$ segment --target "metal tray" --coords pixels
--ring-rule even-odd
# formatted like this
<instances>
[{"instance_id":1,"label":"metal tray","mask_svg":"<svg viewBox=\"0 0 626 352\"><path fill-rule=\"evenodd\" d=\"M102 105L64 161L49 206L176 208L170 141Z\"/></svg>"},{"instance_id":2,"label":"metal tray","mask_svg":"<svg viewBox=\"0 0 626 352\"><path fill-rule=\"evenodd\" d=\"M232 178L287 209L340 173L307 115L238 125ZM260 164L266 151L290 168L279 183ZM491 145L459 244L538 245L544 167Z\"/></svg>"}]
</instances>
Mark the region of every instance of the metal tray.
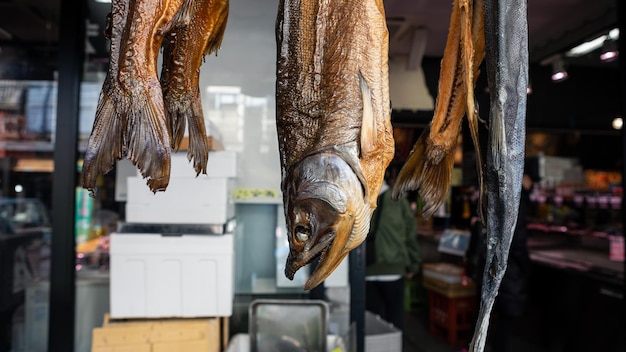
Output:
<instances>
[{"instance_id":1,"label":"metal tray","mask_svg":"<svg viewBox=\"0 0 626 352\"><path fill-rule=\"evenodd\" d=\"M327 302L319 300L280 300L261 299L251 302L249 309L249 320L250 348L251 352L282 351L314 351L325 352L327 347L328 320L329 310Z\"/></svg>"},{"instance_id":2,"label":"metal tray","mask_svg":"<svg viewBox=\"0 0 626 352\"><path fill-rule=\"evenodd\" d=\"M137 233L160 234L167 236L180 236L184 234L189 235L221 235L233 232L236 226L236 221L234 217L224 224L167 224L145 223L123 223L119 224L117 232L121 234L126 233Z\"/></svg>"}]
</instances>

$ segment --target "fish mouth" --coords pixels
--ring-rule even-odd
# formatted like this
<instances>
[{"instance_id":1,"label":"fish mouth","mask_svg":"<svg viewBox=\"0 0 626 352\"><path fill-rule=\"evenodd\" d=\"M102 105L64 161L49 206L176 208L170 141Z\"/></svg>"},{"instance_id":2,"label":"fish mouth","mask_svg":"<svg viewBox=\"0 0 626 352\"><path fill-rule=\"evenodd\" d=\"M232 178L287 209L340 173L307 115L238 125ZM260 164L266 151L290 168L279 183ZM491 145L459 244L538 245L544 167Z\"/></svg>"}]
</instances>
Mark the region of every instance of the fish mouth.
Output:
<instances>
[{"instance_id":1,"label":"fish mouth","mask_svg":"<svg viewBox=\"0 0 626 352\"><path fill-rule=\"evenodd\" d=\"M304 159L292 174L292 181L285 190L285 215L287 223L287 233L290 249L285 268L285 276L292 280L297 270L319 258L318 264L304 286L304 290L310 290L318 285L329 276L351 250L360 244L365 237L369 226L369 211L361 211L367 207L364 196L364 189L359 179L350 166L340 157L332 153L320 153ZM367 228L361 227L366 222Z\"/></svg>"},{"instance_id":2,"label":"fish mouth","mask_svg":"<svg viewBox=\"0 0 626 352\"><path fill-rule=\"evenodd\" d=\"M305 243L303 250L298 250L297 246L291 248L287 261L285 272L286 277L292 280L296 272L302 267L313 262L314 261L319 258L319 263L322 263L326 258L328 252L334 243L336 236L336 232L332 230L314 237L308 246ZM296 225L293 231L295 243L302 242L303 236L310 236L305 233L310 233L309 226Z\"/></svg>"}]
</instances>

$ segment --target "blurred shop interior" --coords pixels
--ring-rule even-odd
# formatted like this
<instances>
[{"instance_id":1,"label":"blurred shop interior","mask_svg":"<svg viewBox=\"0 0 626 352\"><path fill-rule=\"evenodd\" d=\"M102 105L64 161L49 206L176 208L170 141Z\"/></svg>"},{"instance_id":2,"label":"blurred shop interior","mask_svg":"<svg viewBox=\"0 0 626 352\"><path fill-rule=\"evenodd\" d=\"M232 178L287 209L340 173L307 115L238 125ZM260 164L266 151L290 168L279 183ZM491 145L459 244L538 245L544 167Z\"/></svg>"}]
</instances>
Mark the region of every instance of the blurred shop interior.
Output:
<instances>
[{"instance_id":1,"label":"blurred shop interior","mask_svg":"<svg viewBox=\"0 0 626 352\"><path fill-rule=\"evenodd\" d=\"M329 351L389 351L456 351L468 344L480 299L479 284L467 274L468 247L475 230L478 184L475 152L466 122L457 146L453 182L446 203L428 221L421 216L421 201L413 192L408 195L414 211L422 262L420 275L406 280L405 305L407 324L404 333L371 313L365 313L365 336L355 328L351 307L362 288L352 287L351 269L347 257L318 290L303 291L309 268L300 269L292 282L283 275L289 250L280 183L280 168L275 117L275 25L278 0L232 0L227 27L219 54L206 57L200 75L201 98L211 149L207 174L198 177L187 159L185 147L172 155L171 181L166 192L152 193L132 162L120 160L112 171L100 178L94 197L78 185L83 157L109 61L109 43L103 33L111 1L83 0L83 7L70 0L0 0L0 352L78 351L106 351L118 333L131 340L146 329L176 331L181 337L175 343L186 351L244 351L257 338L304 325L307 333L297 337L309 342L321 340ZM617 0L528 0L530 71L527 112L526 166L537 176L528 213L528 248L532 265L527 309L512 331L523 344L511 350L558 351L623 351L624 311L624 152L626 145L622 127L626 81L623 56L606 57L605 50L625 47L620 31L626 27L626 7ZM385 7L390 38L390 91L396 153L392 165L401 165L432 117L442 56L452 3L435 0L385 0ZM485 74L479 75L475 93L482 119L488 119L489 95ZM486 146L487 124L480 124L481 143ZM154 338L153 345L168 350L167 343ZM413 330L419 327L427 333L424 340Z\"/></svg>"}]
</instances>

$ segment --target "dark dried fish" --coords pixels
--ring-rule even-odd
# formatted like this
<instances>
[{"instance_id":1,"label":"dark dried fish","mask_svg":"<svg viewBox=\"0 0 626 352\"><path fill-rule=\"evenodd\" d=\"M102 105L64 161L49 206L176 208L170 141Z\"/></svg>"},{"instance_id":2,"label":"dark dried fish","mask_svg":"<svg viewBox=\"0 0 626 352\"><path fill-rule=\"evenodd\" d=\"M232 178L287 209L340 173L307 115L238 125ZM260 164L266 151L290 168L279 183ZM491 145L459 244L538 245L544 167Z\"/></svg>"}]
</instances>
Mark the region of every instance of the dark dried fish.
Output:
<instances>
[{"instance_id":1,"label":"dark dried fish","mask_svg":"<svg viewBox=\"0 0 626 352\"><path fill-rule=\"evenodd\" d=\"M489 134L485 173L485 181L487 192L487 254L481 294L481 305L477 324L469 351L483 351L486 339L490 314L502 279L506 270L508 254L518 215L524 163L525 143L525 121L528 78L528 34L526 0L485 0L485 28L487 75L490 94Z\"/></svg>"},{"instance_id":2,"label":"dark dried fish","mask_svg":"<svg viewBox=\"0 0 626 352\"><path fill-rule=\"evenodd\" d=\"M282 186L290 252L287 261L285 275L291 279L297 270L319 256L321 261L305 285L305 289L311 289L323 281L340 263L345 256L365 239L386 168L393 156L394 148L390 118L388 80L388 37L382 0L281 0L276 27L278 55L277 60L277 124L281 162Z\"/></svg>"}]
</instances>

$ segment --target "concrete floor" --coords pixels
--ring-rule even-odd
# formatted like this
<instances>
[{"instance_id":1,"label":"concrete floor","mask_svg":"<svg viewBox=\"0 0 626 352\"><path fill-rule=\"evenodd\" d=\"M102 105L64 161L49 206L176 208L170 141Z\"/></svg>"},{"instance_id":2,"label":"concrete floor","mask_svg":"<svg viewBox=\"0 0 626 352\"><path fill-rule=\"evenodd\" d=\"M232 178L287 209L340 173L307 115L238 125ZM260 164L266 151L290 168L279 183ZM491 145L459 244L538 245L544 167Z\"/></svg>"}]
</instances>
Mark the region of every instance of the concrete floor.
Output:
<instances>
[{"instance_id":1,"label":"concrete floor","mask_svg":"<svg viewBox=\"0 0 626 352\"><path fill-rule=\"evenodd\" d=\"M430 334L428 326L428 317L424 309L416 312L405 312L405 332L403 336L403 352L456 352L463 351L463 346L450 346L441 338ZM510 339L509 348L507 352L546 352L546 350L532 342L522 338L514 331ZM486 346L485 352L493 352L489 346ZM516 331L524 328L521 326L516 326Z\"/></svg>"}]
</instances>

